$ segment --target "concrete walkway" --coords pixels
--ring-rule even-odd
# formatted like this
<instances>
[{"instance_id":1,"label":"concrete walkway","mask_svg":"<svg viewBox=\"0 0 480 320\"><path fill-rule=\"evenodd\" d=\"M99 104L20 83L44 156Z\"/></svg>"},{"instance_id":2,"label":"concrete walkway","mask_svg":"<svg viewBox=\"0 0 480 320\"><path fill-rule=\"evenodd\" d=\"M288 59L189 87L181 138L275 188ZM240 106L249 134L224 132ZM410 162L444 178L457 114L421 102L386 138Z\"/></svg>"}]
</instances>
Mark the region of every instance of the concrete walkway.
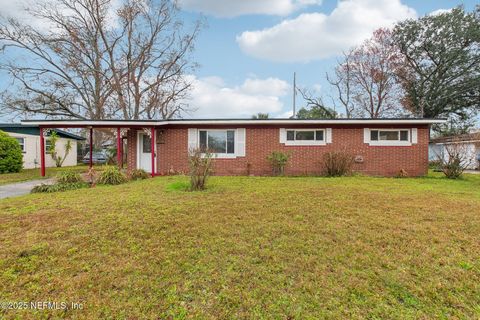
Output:
<instances>
[{"instance_id":1,"label":"concrete walkway","mask_svg":"<svg viewBox=\"0 0 480 320\"><path fill-rule=\"evenodd\" d=\"M464 173L471 174L480 174L480 171L478 170L465 170Z\"/></svg>"},{"instance_id":2,"label":"concrete walkway","mask_svg":"<svg viewBox=\"0 0 480 320\"><path fill-rule=\"evenodd\" d=\"M33 187L37 185L44 184L52 184L54 181L53 177L49 179L34 180L4 185L0 185L0 199L19 196L29 194Z\"/></svg>"}]
</instances>

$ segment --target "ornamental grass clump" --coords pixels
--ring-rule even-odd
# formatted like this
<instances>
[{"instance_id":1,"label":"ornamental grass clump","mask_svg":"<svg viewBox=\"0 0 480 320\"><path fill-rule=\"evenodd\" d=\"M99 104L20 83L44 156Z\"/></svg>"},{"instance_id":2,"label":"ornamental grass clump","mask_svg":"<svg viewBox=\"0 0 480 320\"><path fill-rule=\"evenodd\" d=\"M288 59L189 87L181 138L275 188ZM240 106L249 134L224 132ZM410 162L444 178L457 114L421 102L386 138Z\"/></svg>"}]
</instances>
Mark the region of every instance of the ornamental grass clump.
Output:
<instances>
[{"instance_id":1,"label":"ornamental grass clump","mask_svg":"<svg viewBox=\"0 0 480 320\"><path fill-rule=\"evenodd\" d=\"M334 152L329 152L324 155L323 160L323 175L330 177L334 177L343 176L351 174L352 168L354 161L354 157L346 152L342 151L338 151Z\"/></svg>"},{"instance_id":2,"label":"ornamental grass clump","mask_svg":"<svg viewBox=\"0 0 480 320\"><path fill-rule=\"evenodd\" d=\"M56 178L58 183L68 184L69 183L76 183L83 182L83 181L80 174L76 172L72 171L63 171L58 174Z\"/></svg>"},{"instance_id":3,"label":"ornamental grass clump","mask_svg":"<svg viewBox=\"0 0 480 320\"><path fill-rule=\"evenodd\" d=\"M126 175L118 168L114 166L106 166L104 170L101 173L99 177L97 182L98 184L109 185L117 185L122 184L128 181L128 179Z\"/></svg>"},{"instance_id":4,"label":"ornamental grass clump","mask_svg":"<svg viewBox=\"0 0 480 320\"><path fill-rule=\"evenodd\" d=\"M207 150L203 151L199 149L191 150L189 157L189 164L190 186L190 191L194 191L203 190L206 188L206 183L209 176L211 175L212 171L213 164L212 160L213 154Z\"/></svg>"},{"instance_id":5,"label":"ornamental grass clump","mask_svg":"<svg viewBox=\"0 0 480 320\"><path fill-rule=\"evenodd\" d=\"M150 176L151 175L144 170L142 169L135 169L131 171L129 175L130 180L139 180L148 179Z\"/></svg>"}]
</instances>

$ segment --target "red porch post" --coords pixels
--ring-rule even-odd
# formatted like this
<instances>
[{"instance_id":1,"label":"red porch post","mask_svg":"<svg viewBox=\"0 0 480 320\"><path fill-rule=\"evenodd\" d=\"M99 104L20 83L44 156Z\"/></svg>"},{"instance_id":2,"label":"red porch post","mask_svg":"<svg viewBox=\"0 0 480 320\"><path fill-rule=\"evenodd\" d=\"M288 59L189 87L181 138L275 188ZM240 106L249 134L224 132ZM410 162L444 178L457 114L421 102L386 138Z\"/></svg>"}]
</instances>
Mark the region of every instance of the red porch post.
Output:
<instances>
[{"instance_id":1,"label":"red porch post","mask_svg":"<svg viewBox=\"0 0 480 320\"><path fill-rule=\"evenodd\" d=\"M120 170L122 167L122 144L121 133L121 129L119 126L117 129L117 164Z\"/></svg>"},{"instance_id":2,"label":"red porch post","mask_svg":"<svg viewBox=\"0 0 480 320\"><path fill-rule=\"evenodd\" d=\"M151 127L151 172L152 177L156 176L155 175L155 128L153 127Z\"/></svg>"},{"instance_id":3,"label":"red porch post","mask_svg":"<svg viewBox=\"0 0 480 320\"><path fill-rule=\"evenodd\" d=\"M44 177L45 175L45 149L44 132L42 127L39 127L40 137L40 160L41 172L41 176Z\"/></svg>"},{"instance_id":4,"label":"red porch post","mask_svg":"<svg viewBox=\"0 0 480 320\"><path fill-rule=\"evenodd\" d=\"M89 131L89 168L91 169L93 165L93 128L90 128Z\"/></svg>"}]
</instances>

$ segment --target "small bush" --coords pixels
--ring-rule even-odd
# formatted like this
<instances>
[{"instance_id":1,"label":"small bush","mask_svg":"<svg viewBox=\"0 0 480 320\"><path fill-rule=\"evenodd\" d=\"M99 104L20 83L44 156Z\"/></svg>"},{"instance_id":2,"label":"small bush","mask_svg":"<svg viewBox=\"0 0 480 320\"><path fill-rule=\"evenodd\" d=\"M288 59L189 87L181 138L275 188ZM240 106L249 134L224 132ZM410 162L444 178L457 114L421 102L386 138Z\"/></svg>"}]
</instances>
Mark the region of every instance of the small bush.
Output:
<instances>
[{"instance_id":1,"label":"small bush","mask_svg":"<svg viewBox=\"0 0 480 320\"><path fill-rule=\"evenodd\" d=\"M324 155L323 159L324 175L332 177L339 176L343 176L351 174L352 167L354 162L354 157L351 155L343 151L339 151L335 152L329 152Z\"/></svg>"},{"instance_id":2,"label":"small bush","mask_svg":"<svg viewBox=\"0 0 480 320\"><path fill-rule=\"evenodd\" d=\"M7 173L18 172L22 169L23 165L22 151L20 146L16 139L11 137L3 131L0 131L0 173Z\"/></svg>"},{"instance_id":3,"label":"small bush","mask_svg":"<svg viewBox=\"0 0 480 320\"><path fill-rule=\"evenodd\" d=\"M111 185L118 185L127 182L127 178L124 173L114 166L106 166L105 169L100 175L97 182L98 184Z\"/></svg>"},{"instance_id":4,"label":"small bush","mask_svg":"<svg viewBox=\"0 0 480 320\"><path fill-rule=\"evenodd\" d=\"M83 182L83 181L80 174L76 172L70 171L62 171L64 172L60 172L57 176L57 182L63 184L72 183L76 183Z\"/></svg>"},{"instance_id":5,"label":"small bush","mask_svg":"<svg viewBox=\"0 0 480 320\"><path fill-rule=\"evenodd\" d=\"M88 184L83 182L78 182L76 183L58 183L50 185L48 184L42 184L34 187L31 191L31 193L48 193L59 192L63 191L74 190L88 187Z\"/></svg>"},{"instance_id":6,"label":"small bush","mask_svg":"<svg viewBox=\"0 0 480 320\"><path fill-rule=\"evenodd\" d=\"M471 165L472 161L470 154L469 145L462 141L458 139L453 139L451 144L445 144L443 154L437 154L437 158L440 163L440 168L447 178L452 179L456 179L461 177L464 171Z\"/></svg>"},{"instance_id":7,"label":"small bush","mask_svg":"<svg viewBox=\"0 0 480 320\"><path fill-rule=\"evenodd\" d=\"M145 171L146 170L140 169L134 169L129 175L130 179L133 180L141 180L146 179L150 177L150 174Z\"/></svg>"},{"instance_id":8,"label":"small bush","mask_svg":"<svg viewBox=\"0 0 480 320\"><path fill-rule=\"evenodd\" d=\"M195 149L190 152L189 159L190 190L193 191L200 190L204 190L206 187L206 183L209 176L211 175L213 163L212 160L213 154L208 151L203 152L203 151L199 149Z\"/></svg>"},{"instance_id":9,"label":"small bush","mask_svg":"<svg viewBox=\"0 0 480 320\"><path fill-rule=\"evenodd\" d=\"M274 176L280 175L284 175L284 171L289 159L290 159L290 154L277 151L273 151L270 155L267 156L267 159L270 163L272 168L272 172Z\"/></svg>"}]
</instances>

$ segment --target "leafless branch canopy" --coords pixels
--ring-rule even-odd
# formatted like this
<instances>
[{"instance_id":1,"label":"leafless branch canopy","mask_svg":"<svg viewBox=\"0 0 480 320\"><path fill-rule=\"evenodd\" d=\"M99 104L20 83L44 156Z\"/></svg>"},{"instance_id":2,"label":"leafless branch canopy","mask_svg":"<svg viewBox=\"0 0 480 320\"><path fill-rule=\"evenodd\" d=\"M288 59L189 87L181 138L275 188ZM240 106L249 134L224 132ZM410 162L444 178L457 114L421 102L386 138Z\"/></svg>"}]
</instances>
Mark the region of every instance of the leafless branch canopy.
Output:
<instances>
[{"instance_id":1,"label":"leafless branch canopy","mask_svg":"<svg viewBox=\"0 0 480 320\"><path fill-rule=\"evenodd\" d=\"M48 117L103 119L108 118L140 119L167 118L178 116L189 107L184 102L191 86L186 76L197 67L191 60L191 53L197 36L202 26L198 21L188 32L178 17L178 8L175 2L164 0L157 1L149 0L125 0L119 7L114 0L57 0L39 4L26 10L33 21L42 23L33 26L13 18L0 19L0 53L7 53L15 59L2 59L0 67L10 75L12 80L10 87L1 95L2 111L25 114L42 114Z\"/></svg>"}]
</instances>

